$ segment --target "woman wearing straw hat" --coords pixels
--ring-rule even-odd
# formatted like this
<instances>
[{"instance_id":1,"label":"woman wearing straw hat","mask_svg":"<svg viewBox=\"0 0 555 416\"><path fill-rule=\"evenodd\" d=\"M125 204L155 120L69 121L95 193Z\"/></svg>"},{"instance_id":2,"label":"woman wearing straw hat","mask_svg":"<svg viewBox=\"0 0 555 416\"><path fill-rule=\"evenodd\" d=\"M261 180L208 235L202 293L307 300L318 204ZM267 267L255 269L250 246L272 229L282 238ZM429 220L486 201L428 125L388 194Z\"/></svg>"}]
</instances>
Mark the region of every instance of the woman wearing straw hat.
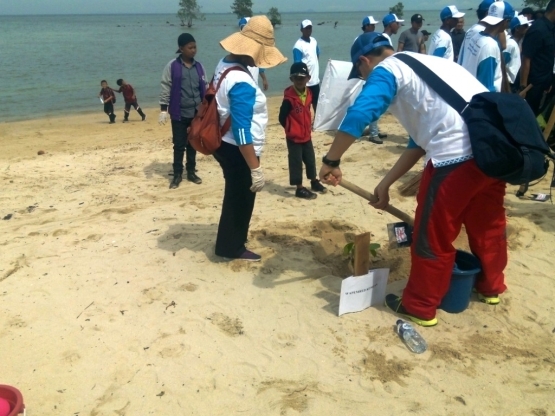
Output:
<instances>
[{"instance_id":1,"label":"woman wearing straw hat","mask_svg":"<svg viewBox=\"0 0 555 416\"><path fill-rule=\"evenodd\" d=\"M266 97L248 71L248 66L255 66L261 68L269 68L279 65L287 60L276 47L272 24L266 16L253 16L241 31L231 35L220 42L223 49L230 53L217 64L213 81L216 86L223 73L231 67L239 67L227 73L216 94L219 115L221 125L231 116L231 127L222 138L222 146L213 154L222 167L225 180L224 196L215 249L216 255L230 259L240 259L250 261L260 261L261 256L250 251L245 247L256 194L264 185L264 177L259 160L265 140L265 130L268 120Z\"/></svg>"}]
</instances>

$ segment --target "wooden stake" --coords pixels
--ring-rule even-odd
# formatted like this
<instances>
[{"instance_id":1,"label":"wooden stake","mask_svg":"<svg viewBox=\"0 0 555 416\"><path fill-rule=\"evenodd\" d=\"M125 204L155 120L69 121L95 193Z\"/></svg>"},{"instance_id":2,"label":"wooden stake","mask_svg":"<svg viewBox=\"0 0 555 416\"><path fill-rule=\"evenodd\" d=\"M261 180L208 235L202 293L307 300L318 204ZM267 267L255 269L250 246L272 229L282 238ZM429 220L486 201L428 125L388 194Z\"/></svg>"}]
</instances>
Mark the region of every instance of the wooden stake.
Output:
<instances>
[{"instance_id":1,"label":"wooden stake","mask_svg":"<svg viewBox=\"0 0 555 416\"><path fill-rule=\"evenodd\" d=\"M550 115L549 119L545 128L543 132L544 138L547 141L555 124L555 106L554 106Z\"/></svg>"},{"instance_id":2,"label":"wooden stake","mask_svg":"<svg viewBox=\"0 0 555 416\"><path fill-rule=\"evenodd\" d=\"M360 276L368 274L369 269L370 265L370 254L369 250L370 240L370 233L368 232L363 234L357 235L355 237L354 267L354 276Z\"/></svg>"}]
</instances>

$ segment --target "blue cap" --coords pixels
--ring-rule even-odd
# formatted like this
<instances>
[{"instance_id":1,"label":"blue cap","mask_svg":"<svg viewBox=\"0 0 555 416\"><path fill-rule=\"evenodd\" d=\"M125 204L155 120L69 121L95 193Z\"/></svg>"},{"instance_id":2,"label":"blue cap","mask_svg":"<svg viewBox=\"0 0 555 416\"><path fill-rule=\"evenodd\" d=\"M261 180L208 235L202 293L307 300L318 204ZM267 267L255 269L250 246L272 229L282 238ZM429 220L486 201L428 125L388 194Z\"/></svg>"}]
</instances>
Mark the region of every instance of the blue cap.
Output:
<instances>
[{"instance_id":1,"label":"blue cap","mask_svg":"<svg viewBox=\"0 0 555 416\"><path fill-rule=\"evenodd\" d=\"M250 18L248 17L244 17L240 19L238 23L239 27L241 28L248 23L248 22Z\"/></svg>"},{"instance_id":2,"label":"blue cap","mask_svg":"<svg viewBox=\"0 0 555 416\"><path fill-rule=\"evenodd\" d=\"M367 26L365 25L370 25L370 24L374 25L378 23L373 17L374 16L365 16L362 22L362 27Z\"/></svg>"},{"instance_id":3,"label":"blue cap","mask_svg":"<svg viewBox=\"0 0 555 416\"><path fill-rule=\"evenodd\" d=\"M402 23L405 21L400 19L395 15L397 14L390 13L389 14L385 16L382 20L382 22L384 26L385 27L392 23L396 22L398 23Z\"/></svg>"},{"instance_id":4,"label":"blue cap","mask_svg":"<svg viewBox=\"0 0 555 416\"><path fill-rule=\"evenodd\" d=\"M517 16L512 19L510 23L510 29L513 30L516 28L516 27L525 25L528 26L533 22L529 20L524 16Z\"/></svg>"},{"instance_id":5,"label":"blue cap","mask_svg":"<svg viewBox=\"0 0 555 416\"><path fill-rule=\"evenodd\" d=\"M512 20L513 17L515 17L515 12L511 5L504 1L496 1L488 8L488 15L480 21L492 25L496 25L500 23L504 20Z\"/></svg>"},{"instance_id":6,"label":"blue cap","mask_svg":"<svg viewBox=\"0 0 555 416\"><path fill-rule=\"evenodd\" d=\"M449 6L447 6L442 9L440 13L440 18L442 21L448 19L457 18L457 19L462 17L466 14L459 11L458 11L457 7L453 5Z\"/></svg>"},{"instance_id":7,"label":"blue cap","mask_svg":"<svg viewBox=\"0 0 555 416\"><path fill-rule=\"evenodd\" d=\"M487 11L491 5L495 0L483 0L480 4L478 8L478 10L485 11Z\"/></svg>"},{"instance_id":8,"label":"blue cap","mask_svg":"<svg viewBox=\"0 0 555 416\"><path fill-rule=\"evenodd\" d=\"M374 32L365 33L356 38L351 48L351 60L353 64L353 67L349 75L348 79L359 78L360 76L356 64L361 56L367 54L374 49L381 46L387 46L392 48L390 41L380 33Z\"/></svg>"}]
</instances>

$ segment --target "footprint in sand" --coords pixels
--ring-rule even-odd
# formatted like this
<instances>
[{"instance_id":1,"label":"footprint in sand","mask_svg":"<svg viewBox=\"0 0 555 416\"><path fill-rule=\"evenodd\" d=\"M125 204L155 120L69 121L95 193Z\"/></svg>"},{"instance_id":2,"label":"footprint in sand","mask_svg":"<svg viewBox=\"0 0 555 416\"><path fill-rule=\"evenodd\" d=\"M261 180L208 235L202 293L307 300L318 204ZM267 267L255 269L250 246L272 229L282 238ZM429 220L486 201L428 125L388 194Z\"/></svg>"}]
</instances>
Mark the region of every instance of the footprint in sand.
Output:
<instances>
[{"instance_id":1,"label":"footprint in sand","mask_svg":"<svg viewBox=\"0 0 555 416\"><path fill-rule=\"evenodd\" d=\"M211 321L211 323L217 326L221 330L228 335L234 337L244 334L242 322L237 318L233 319L221 313L212 313L207 319Z\"/></svg>"}]
</instances>

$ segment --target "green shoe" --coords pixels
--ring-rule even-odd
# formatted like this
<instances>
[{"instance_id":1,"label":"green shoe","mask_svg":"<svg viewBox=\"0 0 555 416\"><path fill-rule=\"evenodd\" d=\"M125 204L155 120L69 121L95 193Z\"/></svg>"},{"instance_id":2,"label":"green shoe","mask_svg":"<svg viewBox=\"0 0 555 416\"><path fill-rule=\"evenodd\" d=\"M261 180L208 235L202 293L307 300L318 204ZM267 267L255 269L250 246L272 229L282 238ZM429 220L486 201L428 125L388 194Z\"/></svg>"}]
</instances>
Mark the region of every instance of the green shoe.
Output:
<instances>
[{"instance_id":1,"label":"green shoe","mask_svg":"<svg viewBox=\"0 0 555 416\"><path fill-rule=\"evenodd\" d=\"M385 305L389 308L396 313L405 317L411 321L421 326L425 327L429 327L437 325L438 321L435 317L430 320L426 320L412 315L408 313L402 304L402 298L393 294L388 294L385 299Z\"/></svg>"}]
</instances>

